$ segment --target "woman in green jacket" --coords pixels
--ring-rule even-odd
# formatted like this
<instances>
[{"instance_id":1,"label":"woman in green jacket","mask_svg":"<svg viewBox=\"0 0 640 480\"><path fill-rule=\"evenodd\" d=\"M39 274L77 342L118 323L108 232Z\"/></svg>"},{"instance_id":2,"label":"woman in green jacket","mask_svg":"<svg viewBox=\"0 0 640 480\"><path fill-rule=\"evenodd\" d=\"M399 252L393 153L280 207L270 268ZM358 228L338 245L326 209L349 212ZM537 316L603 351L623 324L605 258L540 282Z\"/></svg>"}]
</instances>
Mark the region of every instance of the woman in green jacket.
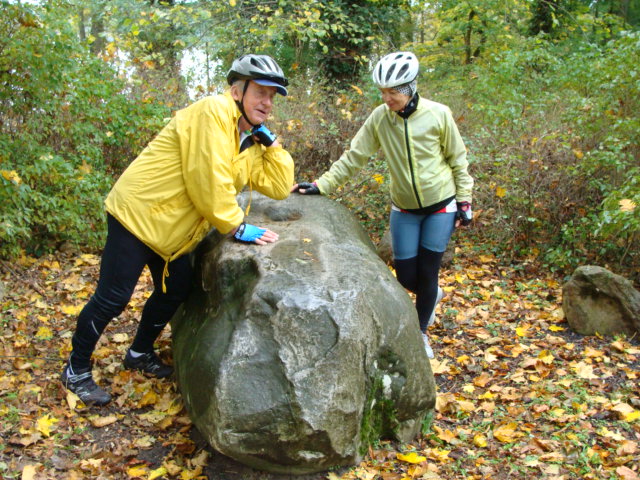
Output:
<instances>
[{"instance_id":1,"label":"woman in green jacket","mask_svg":"<svg viewBox=\"0 0 640 480\"><path fill-rule=\"evenodd\" d=\"M162 362L153 349L153 343L190 291L192 270L187 255L213 226L223 234L232 234L239 241L263 245L278 240L276 232L244 223L245 213L236 202L236 196L246 185L274 199L286 199L293 181L293 160L263 123L271 112L276 92L286 96L287 79L273 58L263 55L246 55L234 61L227 78L231 90L223 95L207 97L179 111L121 175L106 199L108 234L102 257L99 282L96 291L79 315L68 362L62 373L62 383L85 403L103 405L110 401L111 395L96 384L92 376L90 360L96 344L109 321L121 313L129 301L143 268L148 265L154 282L154 291L145 304L136 336L124 359L124 366L160 378L171 375L173 368Z\"/></svg>"},{"instance_id":2,"label":"woman in green jacket","mask_svg":"<svg viewBox=\"0 0 640 480\"><path fill-rule=\"evenodd\" d=\"M372 74L374 83L380 88L384 103L374 110L354 137L348 150L316 182L296 184L292 190L304 194L329 194L353 176L381 148L389 168L392 206L390 220L394 261L398 280L406 288L416 294L416 306L427 356L434 358L426 331L433 322L435 306L444 294L438 286L438 274L442 258L455 226L470 224L472 216L471 205L473 181L467 170L466 149L449 108L443 105L418 96L416 79L420 63L411 52L395 52L384 57L378 62Z\"/></svg>"}]
</instances>

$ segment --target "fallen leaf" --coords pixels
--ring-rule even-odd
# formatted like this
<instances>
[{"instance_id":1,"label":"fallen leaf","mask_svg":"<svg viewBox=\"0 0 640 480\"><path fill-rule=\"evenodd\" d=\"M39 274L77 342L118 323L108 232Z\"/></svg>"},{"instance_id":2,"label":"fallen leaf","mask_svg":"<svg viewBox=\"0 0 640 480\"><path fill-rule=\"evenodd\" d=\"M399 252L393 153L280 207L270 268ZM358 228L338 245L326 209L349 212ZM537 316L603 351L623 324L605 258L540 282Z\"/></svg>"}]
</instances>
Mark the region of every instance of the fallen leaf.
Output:
<instances>
[{"instance_id":1,"label":"fallen leaf","mask_svg":"<svg viewBox=\"0 0 640 480\"><path fill-rule=\"evenodd\" d=\"M37 472L37 470L39 464L32 465L30 464L23 467L22 473L21 480L32 480L34 479Z\"/></svg>"},{"instance_id":2,"label":"fallen leaf","mask_svg":"<svg viewBox=\"0 0 640 480\"><path fill-rule=\"evenodd\" d=\"M168 473L166 468L164 467L160 467L150 472L148 478L147 476L147 480L154 480L158 478L163 476Z\"/></svg>"},{"instance_id":3,"label":"fallen leaf","mask_svg":"<svg viewBox=\"0 0 640 480\"><path fill-rule=\"evenodd\" d=\"M143 477L147 475L148 470L146 466L144 465L134 465L136 466L129 467L127 470L127 474L130 478L134 478Z\"/></svg>"},{"instance_id":4,"label":"fallen leaf","mask_svg":"<svg viewBox=\"0 0 640 480\"><path fill-rule=\"evenodd\" d=\"M89 417L89 420L92 425L97 428L102 428L117 422L118 419L116 415L112 414L107 416L93 416Z\"/></svg>"},{"instance_id":5,"label":"fallen leaf","mask_svg":"<svg viewBox=\"0 0 640 480\"><path fill-rule=\"evenodd\" d=\"M59 421L56 417L51 417L47 414L37 420L37 424L36 429L40 432L46 437L50 437L52 427Z\"/></svg>"},{"instance_id":6,"label":"fallen leaf","mask_svg":"<svg viewBox=\"0 0 640 480\"><path fill-rule=\"evenodd\" d=\"M640 478L636 472L625 466L621 466L617 468L616 469L616 473L620 476L622 480L637 480Z\"/></svg>"},{"instance_id":7,"label":"fallen leaf","mask_svg":"<svg viewBox=\"0 0 640 480\"><path fill-rule=\"evenodd\" d=\"M585 379L595 379L599 378L593 373L593 366L585 363L586 362L580 362L572 367L579 377Z\"/></svg>"},{"instance_id":8,"label":"fallen leaf","mask_svg":"<svg viewBox=\"0 0 640 480\"><path fill-rule=\"evenodd\" d=\"M407 454L398 453L397 455L397 459L408 463L417 464L426 461L426 457L418 455L416 452L411 452Z\"/></svg>"},{"instance_id":9,"label":"fallen leaf","mask_svg":"<svg viewBox=\"0 0 640 480\"><path fill-rule=\"evenodd\" d=\"M476 434L473 438L473 443L476 447L483 448L487 447L488 444L485 436L481 434Z\"/></svg>"},{"instance_id":10,"label":"fallen leaf","mask_svg":"<svg viewBox=\"0 0 640 480\"><path fill-rule=\"evenodd\" d=\"M495 429L493 433L494 438L504 443L511 443L524 435L523 433L517 430L517 424L514 422L510 422L510 423L502 425Z\"/></svg>"}]
</instances>

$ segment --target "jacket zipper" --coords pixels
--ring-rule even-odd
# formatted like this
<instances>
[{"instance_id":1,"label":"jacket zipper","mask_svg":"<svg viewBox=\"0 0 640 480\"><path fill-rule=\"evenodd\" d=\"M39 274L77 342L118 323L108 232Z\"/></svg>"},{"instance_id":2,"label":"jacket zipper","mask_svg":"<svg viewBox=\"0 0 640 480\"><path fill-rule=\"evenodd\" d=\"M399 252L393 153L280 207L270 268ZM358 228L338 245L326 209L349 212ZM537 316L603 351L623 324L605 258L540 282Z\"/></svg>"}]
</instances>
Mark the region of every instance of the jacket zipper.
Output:
<instances>
[{"instance_id":1,"label":"jacket zipper","mask_svg":"<svg viewBox=\"0 0 640 480\"><path fill-rule=\"evenodd\" d=\"M423 208L422 204L421 204L415 179L415 173L413 168L412 161L408 131L408 119L404 117L405 136L405 140L407 151L408 162L411 176L411 180L414 193L418 204L418 208Z\"/></svg>"}]
</instances>

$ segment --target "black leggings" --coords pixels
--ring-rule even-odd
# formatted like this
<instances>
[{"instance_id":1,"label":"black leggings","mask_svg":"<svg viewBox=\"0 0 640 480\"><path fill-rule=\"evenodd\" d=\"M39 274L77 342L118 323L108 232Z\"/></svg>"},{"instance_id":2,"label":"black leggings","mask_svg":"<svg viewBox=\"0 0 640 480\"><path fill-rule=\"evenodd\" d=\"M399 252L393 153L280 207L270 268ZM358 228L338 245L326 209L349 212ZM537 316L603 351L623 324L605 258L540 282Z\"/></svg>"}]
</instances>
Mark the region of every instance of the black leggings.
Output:
<instances>
[{"instance_id":1,"label":"black leggings","mask_svg":"<svg viewBox=\"0 0 640 480\"><path fill-rule=\"evenodd\" d=\"M178 307L186 298L190 290L192 281L192 269L187 254L169 263L168 270L169 276L165 277L166 294L162 292L162 278L165 265L165 260L134 236L112 216L107 214L108 235L101 261L99 281L96 291L78 316L76 330L72 339L72 352L70 358L72 368L76 371L90 367L90 358L101 335L108 323L122 312L128 303L145 265L149 267L154 284L154 291L145 303L136 335L131 347L135 352L146 353L153 351L153 344Z\"/></svg>"},{"instance_id":2,"label":"black leggings","mask_svg":"<svg viewBox=\"0 0 640 480\"><path fill-rule=\"evenodd\" d=\"M438 287L438 275L442 258L445 252L436 252L420 247L418 251L418 256L412 258L401 260L394 260L397 278L400 283L408 290L416 294L416 308L419 319L421 332L426 332L428 322L436 302Z\"/></svg>"}]
</instances>

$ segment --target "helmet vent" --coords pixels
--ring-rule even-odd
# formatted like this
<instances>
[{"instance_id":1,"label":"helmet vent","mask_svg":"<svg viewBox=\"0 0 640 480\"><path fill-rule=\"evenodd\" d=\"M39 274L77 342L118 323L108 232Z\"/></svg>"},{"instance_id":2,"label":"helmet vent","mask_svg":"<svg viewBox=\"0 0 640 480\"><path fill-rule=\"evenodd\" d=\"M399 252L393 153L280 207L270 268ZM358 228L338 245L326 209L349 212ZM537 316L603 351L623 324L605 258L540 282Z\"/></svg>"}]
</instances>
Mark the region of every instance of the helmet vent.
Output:
<instances>
[{"instance_id":1,"label":"helmet vent","mask_svg":"<svg viewBox=\"0 0 640 480\"><path fill-rule=\"evenodd\" d=\"M388 82L390 80L395 69L395 64L391 66L387 73L385 80L386 81Z\"/></svg>"}]
</instances>

